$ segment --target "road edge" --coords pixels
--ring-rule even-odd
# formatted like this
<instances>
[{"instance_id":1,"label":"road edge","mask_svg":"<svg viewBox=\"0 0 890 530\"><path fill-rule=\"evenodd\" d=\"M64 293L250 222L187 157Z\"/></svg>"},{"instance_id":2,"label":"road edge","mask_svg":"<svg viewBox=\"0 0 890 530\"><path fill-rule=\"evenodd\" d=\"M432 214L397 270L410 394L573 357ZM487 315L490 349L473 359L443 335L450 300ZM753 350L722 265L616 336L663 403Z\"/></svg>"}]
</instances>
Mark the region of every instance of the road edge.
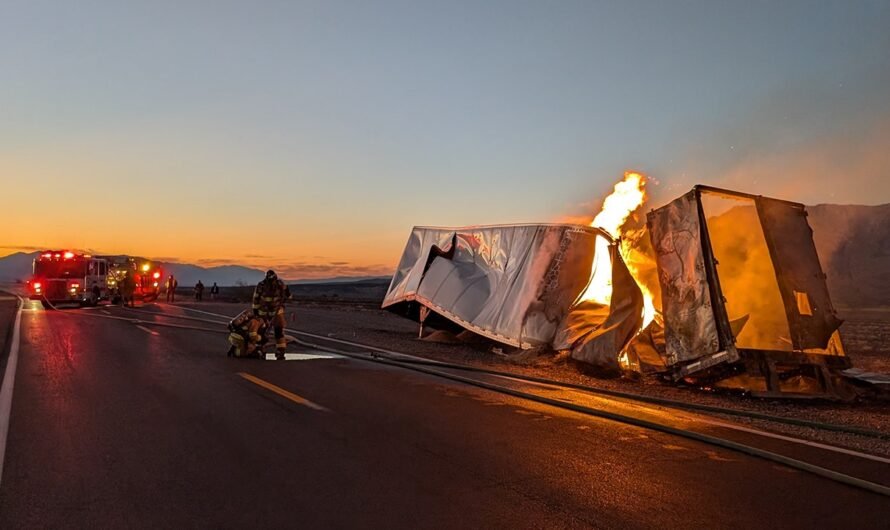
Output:
<instances>
[{"instance_id":1,"label":"road edge","mask_svg":"<svg viewBox=\"0 0 890 530\"><path fill-rule=\"evenodd\" d=\"M8 437L11 408L20 342L21 319L24 301L20 296L15 295L18 299L18 306L11 334L8 341L9 346L7 360L0 389L0 485L2 485L6 446Z\"/></svg>"}]
</instances>

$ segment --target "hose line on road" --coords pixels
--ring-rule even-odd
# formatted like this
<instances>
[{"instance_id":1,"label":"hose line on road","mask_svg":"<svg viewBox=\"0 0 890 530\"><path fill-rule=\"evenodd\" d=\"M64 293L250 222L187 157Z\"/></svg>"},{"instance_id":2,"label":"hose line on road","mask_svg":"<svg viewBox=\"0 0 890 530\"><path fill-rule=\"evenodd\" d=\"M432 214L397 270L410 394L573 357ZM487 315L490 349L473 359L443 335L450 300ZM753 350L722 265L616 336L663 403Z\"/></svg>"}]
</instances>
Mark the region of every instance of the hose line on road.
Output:
<instances>
[{"instance_id":1,"label":"hose line on road","mask_svg":"<svg viewBox=\"0 0 890 530\"><path fill-rule=\"evenodd\" d=\"M556 381L544 378L452 363L425 360L406 359L398 361L403 363L436 366L458 370L469 371L503 377L508 377L537 383L550 385L613 397L659 405L674 408L695 411L700 411L763 420L792 425L882 439L890 439L890 433L854 427L772 415L749 411L730 409L709 405L684 402L668 399L597 388L579 384Z\"/></svg>"},{"instance_id":2,"label":"hose line on road","mask_svg":"<svg viewBox=\"0 0 890 530\"><path fill-rule=\"evenodd\" d=\"M64 315L81 316L90 316L100 318L122 321L138 325L147 325L174 328L195 331L215 333L224 333L228 334L229 330L224 330L174 324L161 322L149 321L134 318L130 318L110 315L98 314L94 312L72 312L60 310L50 302L46 301L47 305L54 311Z\"/></svg>"},{"instance_id":3,"label":"hose line on road","mask_svg":"<svg viewBox=\"0 0 890 530\"><path fill-rule=\"evenodd\" d=\"M345 344L349 346L370 349L368 354L350 352L297 339L301 345L359 360L383 364L435 376L545 405L669 434L693 440L778 463L844 484L890 497L890 487L855 477L780 454L730 440L625 415L566 402L430 368L427 366L468 371L564 387L639 401L661 404L666 400L673 407L679 402L576 385L530 376L525 376L463 365L421 359L368 345L291 329L286 330L292 333ZM90 313L61 313L66 314L83 314L140 324L163 326L205 332L228 333L228 331L105 315L97 315ZM131 311L147 313L157 316L220 324L225 322L179 315L167 315L157 312L134 309L127 309ZM739 415L757 415L761 419L777 421L794 419L749 413ZM715 407L699 405L693 407L676 407L715 411ZM832 430L846 430L840 426L832 425ZM405 358L399 359L388 356L393 354ZM222 318L229 318L224 315L210 314ZM725 413L725 409L719 409L715 412Z\"/></svg>"},{"instance_id":4,"label":"hose line on road","mask_svg":"<svg viewBox=\"0 0 890 530\"><path fill-rule=\"evenodd\" d=\"M693 403L626 392L598 388L585 385L565 382L534 376L454 363L426 359L365 344L292 329L286 329L291 333L360 348L387 355L394 355L399 358L389 358L399 362L429 366L434 366L501 377L506 377L617 398L691 411L712 413L738 417L742 417L814 429L855 435L886 440L890 439L890 433L863 428L767 414L757 412L726 408L710 405ZM169 315L157 312L129 308L126 310L165 317L217 324L224 322L202 318L179 315ZM229 318L227 316L200 311L221 318ZM191 308L182 308L186 310L199 311Z\"/></svg>"},{"instance_id":5,"label":"hose line on road","mask_svg":"<svg viewBox=\"0 0 890 530\"><path fill-rule=\"evenodd\" d=\"M682 429L646 420L540 396L498 385L437 370L378 356L357 354L296 339L300 344L355 359L384 364L423 373L523 399L559 408L673 435L701 442L778 463L807 472L841 483L885 496L890 497L890 487L855 477L773 452L725 439L689 430Z\"/></svg>"},{"instance_id":6,"label":"hose line on road","mask_svg":"<svg viewBox=\"0 0 890 530\"><path fill-rule=\"evenodd\" d=\"M685 438L760 458L813 474L830 480L885 496L890 497L890 487L872 482L773 452L730 440L612 412L558 400L434 369L427 366L435 366L448 369L458 369L498 376L549 384L609 395L613 397L628 397L619 392L603 391L580 385L574 385L491 370L428 360L424 361L412 356L408 359L399 359L378 354L382 352L403 357L403 354L367 345L295 330L287 329L291 333L342 343L354 347L365 348L379 353L355 353L298 339L294 339L301 345L359 360L387 365L438 377L541 404L656 431ZM108 315L92 315L99 317L144 324L165 326L198 331L227 333L228 331L148 321ZM225 322L175 315L166 315L156 312L142 311L156 316L176 318L220 324ZM224 315L210 314L222 318L229 318ZM88 313L61 313L66 314L92 314Z\"/></svg>"}]
</instances>

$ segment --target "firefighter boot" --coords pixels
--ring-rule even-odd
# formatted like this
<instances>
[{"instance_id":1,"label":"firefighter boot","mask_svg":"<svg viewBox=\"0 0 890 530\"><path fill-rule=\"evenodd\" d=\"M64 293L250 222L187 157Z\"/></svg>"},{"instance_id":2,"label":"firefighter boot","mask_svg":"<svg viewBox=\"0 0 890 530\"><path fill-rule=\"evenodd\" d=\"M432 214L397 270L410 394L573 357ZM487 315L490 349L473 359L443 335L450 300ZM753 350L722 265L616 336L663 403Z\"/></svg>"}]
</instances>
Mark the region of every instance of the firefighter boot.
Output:
<instances>
[{"instance_id":1,"label":"firefighter boot","mask_svg":"<svg viewBox=\"0 0 890 530\"><path fill-rule=\"evenodd\" d=\"M276 344L277 356L276 356L278 360L284 360L285 356L286 346L286 339L284 333L283 326L276 326L274 329L274 334L276 338Z\"/></svg>"},{"instance_id":2,"label":"firefighter boot","mask_svg":"<svg viewBox=\"0 0 890 530\"><path fill-rule=\"evenodd\" d=\"M231 345L230 348L227 353L227 357L232 357L235 355L236 347L233 345Z\"/></svg>"}]
</instances>

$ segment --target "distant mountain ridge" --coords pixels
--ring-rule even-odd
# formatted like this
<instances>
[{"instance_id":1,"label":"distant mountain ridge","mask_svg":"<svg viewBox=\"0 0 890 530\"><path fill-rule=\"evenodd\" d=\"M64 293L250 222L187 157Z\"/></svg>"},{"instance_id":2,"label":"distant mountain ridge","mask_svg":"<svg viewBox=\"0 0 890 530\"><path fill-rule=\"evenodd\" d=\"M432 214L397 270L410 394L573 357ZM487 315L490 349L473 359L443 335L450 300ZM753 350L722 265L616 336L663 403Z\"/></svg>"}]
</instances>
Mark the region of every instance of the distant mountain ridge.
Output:
<instances>
[{"instance_id":1,"label":"distant mountain ridge","mask_svg":"<svg viewBox=\"0 0 890 530\"><path fill-rule=\"evenodd\" d=\"M33 260L40 252L36 252L30 253L18 252L13 254L0 258L0 281L7 282L13 282L27 279L32 273Z\"/></svg>"},{"instance_id":2,"label":"distant mountain ridge","mask_svg":"<svg viewBox=\"0 0 890 530\"><path fill-rule=\"evenodd\" d=\"M890 305L890 204L872 206L821 204L807 207L809 223L814 233L814 239L823 269L826 273L832 298L836 305L849 308L864 308ZM165 271L176 276L181 286L193 285L199 280L208 285L215 282L222 286L252 285L264 278L264 271L244 266L228 265L208 268L190 264L165 263ZM12 282L27 279L31 273L33 260L37 253L20 253L0 258L0 282ZM341 277L287 281L293 284L316 284L352 282L385 278L386 277Z\"/></svg>"},{"instance_id":3,"label":"distant mountain ridge","mask_svg":"<svg viewBox=\"0 0 890 530\"><path fill-rule=\"evenodd\" d=\"M823 269L828 277L828 283L833 302L837 305L849 308L890 307L890 204L870 206L821 204L807 207L809 223L814 233L814 238Z\"/></svg>"},{"instance_id":4,"label":"distant mountain ridge","mask_svg":"<svg viewBox=\"0 0 890 530\"><path fill-rule=\"evenodd\" d=\"M210 285L215 282L221 286L254 285L264 278L265 270L236 265L226 265L211 267L204 267L192 264L173 263L165 262L163 266L165 274L174 274L180 286L189 286L201 281L206 285ZM34 258L38 256L39 252L27 253L19 252L0 258L0 282L11 282L24 281L32 275L32 265ZM382 278L373 276L362 276L360 277L336 277L321 279L287 280L293 284L311 284L352 282Z\"/></svg>"}]
</instances>

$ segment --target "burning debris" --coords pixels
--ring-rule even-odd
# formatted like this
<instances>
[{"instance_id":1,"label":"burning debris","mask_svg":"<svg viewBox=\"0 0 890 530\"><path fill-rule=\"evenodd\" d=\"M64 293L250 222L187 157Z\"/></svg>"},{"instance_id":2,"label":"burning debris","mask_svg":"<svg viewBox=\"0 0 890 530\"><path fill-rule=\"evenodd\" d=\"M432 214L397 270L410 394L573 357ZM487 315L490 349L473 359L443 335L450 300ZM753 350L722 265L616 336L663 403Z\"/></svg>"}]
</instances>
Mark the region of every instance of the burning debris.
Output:
<instances>
[{"instance_id":1,"label":"burning debris","mask_svg":"<svg viewBox=\"0 0 890 530\"><path fill-rule=\"evenodd\" d=\"M652 373L705 386L742 389L760 395L839 395L844 385L839 371L851 367L837 332L841 322L833 309L802 204L701 186L647 215L645 230L621 233L627 221L646 201L646 176L629 171L604 201L602 210L589 226L564 224L485 226L458 228L414 227L382 306L420 321L448 322L500 343L523 349L540 348L569 352L572 359L604 371Z\"/></svg>"},{"instance_id":2,"label":"burning debris","mask_svg":"<svg viewBox=\"0 0 890 530\"><path fill-rule=\"evenodd\" d=\"M492 340L522 349L538 347L568 349L572 344L575 357L594 364L611 363L617 369L617 354L642 324L642 296L616 249L615 239L602 229L573 225L517 225L446 228L414 227L382 306L423 322L444 319ZM609 300L583 300L581 296L596 273L591 264L604 263L612 294ZM596 252L606 252L606 260L597 259Z\"/></svg>"},{"instance_id":3,"label":"burning debris","mask_svg":"<svg viewBox=\"0 0 890 530\"><path fill-rule=\"evenodd\" d=\"M845 356L838 331L841 322L835 314L802 204L697 185L691 192L648 214L647 222L659 272L663 320L664 346L653 340L650 345L657 351L667 372L676 380L690 376L720 387L745 389L759 395L837 394L843 381L838 371L850 367L849 359ZM639 352L647 348L630 348Z\"/></svg>"}]
</instances>

